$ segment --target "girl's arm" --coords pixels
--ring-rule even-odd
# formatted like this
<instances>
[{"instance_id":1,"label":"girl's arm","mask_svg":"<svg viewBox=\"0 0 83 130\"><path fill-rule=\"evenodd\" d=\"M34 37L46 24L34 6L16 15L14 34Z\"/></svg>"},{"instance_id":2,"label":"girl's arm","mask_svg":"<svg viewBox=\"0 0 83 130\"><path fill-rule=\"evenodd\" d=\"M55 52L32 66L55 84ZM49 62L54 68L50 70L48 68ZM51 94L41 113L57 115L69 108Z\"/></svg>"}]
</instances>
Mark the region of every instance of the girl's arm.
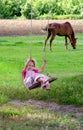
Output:
<instances>
[{"instance_id":1,"label":"girl's arm","mask_svg":"<svg viewBox=\"0 0 83 130\"><path fill-rule=\"evenodd\" d=\"M43 60L43 64L42 67L37 71L39 72L43 72L45 68L46 64L46 59Z\"/></svg>"}]
</instances>

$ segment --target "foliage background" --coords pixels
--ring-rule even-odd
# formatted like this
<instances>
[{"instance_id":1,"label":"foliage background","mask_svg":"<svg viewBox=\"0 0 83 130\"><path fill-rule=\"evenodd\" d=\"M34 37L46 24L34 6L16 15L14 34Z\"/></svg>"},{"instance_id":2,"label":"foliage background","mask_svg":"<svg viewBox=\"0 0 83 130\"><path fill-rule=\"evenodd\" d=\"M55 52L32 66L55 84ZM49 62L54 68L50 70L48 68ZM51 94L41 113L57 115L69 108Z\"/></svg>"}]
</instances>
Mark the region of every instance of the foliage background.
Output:
<instances>
[{"instance_id":1,"label":"foliage background","mask_svg":"<svg viewBox=\"0 0 83 130\"><path fill-rule=\"evenodd\" d=\"M32 3L31 0L0 0L0 18L10 19L11 18L26 18L30 19L31 17L31 7L32 9L32 15L33 19L44 19L48 18L48 16L52 19L64 19L68 18L73 19L83 19L83 4L82 0L32 0Z\"/></svg>"}]
</instances>

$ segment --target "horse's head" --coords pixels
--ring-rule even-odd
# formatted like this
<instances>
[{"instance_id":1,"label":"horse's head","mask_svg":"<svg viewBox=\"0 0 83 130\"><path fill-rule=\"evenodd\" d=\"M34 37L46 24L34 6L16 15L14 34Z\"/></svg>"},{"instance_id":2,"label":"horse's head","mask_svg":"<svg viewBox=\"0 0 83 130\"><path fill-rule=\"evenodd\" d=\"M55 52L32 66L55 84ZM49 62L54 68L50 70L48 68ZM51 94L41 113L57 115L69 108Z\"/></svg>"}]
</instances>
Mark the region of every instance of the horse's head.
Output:
<instances>
[{"instance_id":1,"label":"horse's head","mask_svg":"<svg viewBox=\"0 0 83 130\"><path fill-rule=\"evenodd\" d=\"M71 44L74 50L75 48L76 50L76 42L77 38L73 38L71 42Z\"/></svg>"}]
</instances>

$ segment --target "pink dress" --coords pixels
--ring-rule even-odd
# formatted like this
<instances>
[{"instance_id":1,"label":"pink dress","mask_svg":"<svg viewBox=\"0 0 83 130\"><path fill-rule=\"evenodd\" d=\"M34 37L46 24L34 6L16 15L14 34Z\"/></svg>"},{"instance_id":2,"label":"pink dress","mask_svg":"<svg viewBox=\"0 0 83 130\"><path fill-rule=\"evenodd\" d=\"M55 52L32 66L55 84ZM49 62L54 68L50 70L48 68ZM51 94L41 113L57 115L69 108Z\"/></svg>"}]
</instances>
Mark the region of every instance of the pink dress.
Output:
<instances>
[{"instance_id":1,"label":"pink dress","mask_svg":"<svg viewBox=\"0 0 83 130\"><path fill-rule=\"evenodd\" d=\"M23 70L22 71L22 75L24 79L24 83L26 87L31 87L33 84L37 83L37 79L40 78L47 80L48 78L49 77L42 74L38 73L38 70L34 69L35 70L29 70L31 71L25 70L27 71ZM42 88L47 85L49 85L49 84L48 80L46 83L41 83L41 88Z\"/></svg>"}]
</instances>

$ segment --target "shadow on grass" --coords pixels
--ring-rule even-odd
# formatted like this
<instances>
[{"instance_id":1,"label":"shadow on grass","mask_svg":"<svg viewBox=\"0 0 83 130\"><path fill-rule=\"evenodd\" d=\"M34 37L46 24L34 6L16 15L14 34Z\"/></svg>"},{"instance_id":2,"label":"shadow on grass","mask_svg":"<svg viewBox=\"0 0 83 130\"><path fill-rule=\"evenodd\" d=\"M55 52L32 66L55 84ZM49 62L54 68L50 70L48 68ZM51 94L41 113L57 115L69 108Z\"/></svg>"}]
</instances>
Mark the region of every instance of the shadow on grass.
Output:
<instances>
[{"instance_id":1,"label":"shadow on grass","mask_svg":"<svg viewBox=\"0 0 83 130\"><path fill-rule=\"evenodd\" d=\"M9 44L7 40L6 42L8 43L0 43L0 46L14 46L25 45L25 43L23 42L16 42L11 44L10 42ZM3 42L4 42L4 41L3 40Z\"/></svg>"}]
</instances>

